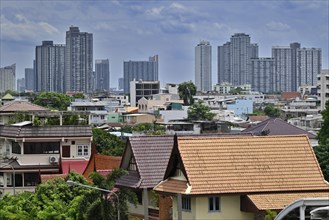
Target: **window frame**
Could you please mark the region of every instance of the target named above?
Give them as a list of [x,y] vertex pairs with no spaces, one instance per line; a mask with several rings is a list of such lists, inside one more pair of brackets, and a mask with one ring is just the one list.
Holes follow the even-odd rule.
[[183,196],[182,197],[182,205],[181,203],[182,207],[182,211],[189,212],[191,212],[191,197]]
[[76,150],[77,148],[77,156],[81,156],[81,157],[85,156],[89,156],[89,146],[85,144],[78,144]]
[[[221,197],[219,196],[211,196],[213,197],[208,197],[208,212],[211,213],[216,213],[221,212]],[[216,200],[218,200],[218,210],[217,207]]]

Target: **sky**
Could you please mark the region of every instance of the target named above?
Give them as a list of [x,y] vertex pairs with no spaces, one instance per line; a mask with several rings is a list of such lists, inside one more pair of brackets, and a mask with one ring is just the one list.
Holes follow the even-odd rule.
[[329,55],[329,0],[257,0],[253,1],[243,0],[190,0],[178,1],[156,0],[113,1],[95,0],[91,1],[83,0],[20,0],[0,0],[0,68],[15,63],[18,78],[24,77],[24,68],[31,68],[35,54],[35,47],[46,40],[52,40],[56,44],[65,44],[65,34],[71,25],[79,27],[81,32],[93,33],[94,48],[94,59],[110,59],[110,81],[111,87],[118,87],[118,78],[123,76],[123,61],[133,60],[138,61],[148,60],[149,56],[159,54],[159,79],[162,85],[166,83],[179,83],[190,80],[194,81],[194,56],[195,46],[202,40],[209,41],[212,46],[212,80],[214,85],[217,81],[217,47],[227,42],[234,33],[245,33],[250,35],[252,43],[258,43],[260,57],[271,57],[271,46],[288,46],[293,42],[300,42],[302,47],[322,48],[322,69],[328,69]]

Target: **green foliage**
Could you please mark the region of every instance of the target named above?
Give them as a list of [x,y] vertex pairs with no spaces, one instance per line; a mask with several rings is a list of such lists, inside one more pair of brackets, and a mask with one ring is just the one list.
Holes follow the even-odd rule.
[[277,215],[278,214],[274,211],[270,210],[266,210],[266,215],[264,219],[265,220],[274,220],[274,219]]
[[267,105],[264,109],[265,116],[266,115],[270,117],[279,117],[280,115],[280,111],[279,109],[274,107],[274,105],[270,104],[271,105]]
[[[117,219],[117,208],[119,207],[120,211],[120,215],[121,219],[128,219],[128,212],[127,201],[137,205],[137,199],[135,194],[128,190],[121,190],[115,193],[119,196],[119,206],[116,197],[101,193],[101,191],[80,186],[69,186],[65,181],[69,179],[84,185],[90,185],[84,177],[75,173],[71,173],[64,179],[60,178],[54,179],[38,185],[35,193],[26,192],[15,195],[17,196],[5,195],[0,201],[0,219],[27,220],[34,219],[39,220],[48,219],[71,220],[98,219],[102,220],[107,219]],[[92,174],[93,178],[98,179],[96,186],[111,191],[115,185],[115,180],[126,173],[122,170],[115,170],[105,178],[96,173]]]
[[76,93],[78,94],[73,94],[72,96],[72,100],[77,99],[85,99],[86,98],[84,94],[82,93]]
[[323,173],[324,177],[328,182],[329,180],[329,101],[327,101],[325,106],[327,107],[321,112],[323,119],[322,127],[318,133],[317,137],[319,142],[319,146],[315,147],[315,153],[317,157],[318,161]]
[[230,91],[229,93],[233,95],[242,94],[240,93],[244,90],[240,87],[236,87],[238,88],[235,88],[231,90]]
[[47,118],[45,122],[46,125],[60,125],[60,119],[58,118]]
[[208,106],[204,105],[202,101],[200,99],[199,101],[195,103],[188,108],[188,119],[191,120],[207,120],[211,121],[214,118],[215,114],[210,112],[210,108]]
[[68,95],[59,93],[51,92],[43,92],[41,93],[35,97],[33,103],[41,106],[46,107],[53,110],[61,110],[63,111],[68,109],[66,108],[70,105],[71,99],[72,98]]
[[15,113],[15,114],[11,116],[8,122],[8,124],[13,124],[25,121],[29,121],[30,120],[30,116],[20,113]]
[[195,85],[194,85],[192,81],[187,81],[189,82],[184,82],[178,85],[178,92],[181,100],[182,99],[184,101],[184,105],[192,105],[194,102],[193,96],[196,94],[197,89]]
[[32,123],[33,123],[34,126],[40,126],[41,124],[41,120],[37,117],[35,117]]
[[122,156],[125,145],[125,143],[118,137],[98,128],[93,128],[92,133],[93,131],[93,142],[96,146],[98,152],[102,154],[109,155],[118,156]]

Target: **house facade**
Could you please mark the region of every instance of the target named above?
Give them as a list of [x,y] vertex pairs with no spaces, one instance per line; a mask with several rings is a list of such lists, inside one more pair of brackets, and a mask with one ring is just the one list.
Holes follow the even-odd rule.
[[238,220],[259,219],[264,219],[265,210],[269,209],[279,211],[296,200],[303,198],[329,198],[329,184],[325,181],[307,136],[302,134],[293,136],[230,136],[226,137],[206,136],[195,136],[175,137],[174,145],[164,177],[163,181],[153,189],[161,195],[166,195],[173,197],[172,219],[234,219]]
[[22,191],[34,191],[36,186],[40,181],[40,175],[45,174],[58,174],[64,172],[63,164],[69,164],[69,161],[88,161],[91,154],[91,148],[92,134],[90,126],[34,126],[26,125],[24,126],[0,126],[0,194],[15,193]]

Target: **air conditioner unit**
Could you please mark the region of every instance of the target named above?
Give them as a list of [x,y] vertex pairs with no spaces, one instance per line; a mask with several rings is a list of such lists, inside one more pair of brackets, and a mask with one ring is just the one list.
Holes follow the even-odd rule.
[[57,164],[59,161],[59,157],[57,156],[50,156],[49,159],[49,163],[53,164]]

